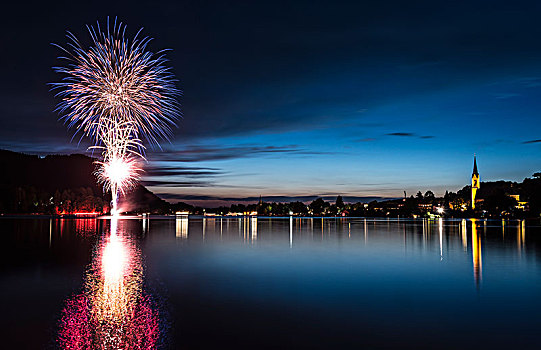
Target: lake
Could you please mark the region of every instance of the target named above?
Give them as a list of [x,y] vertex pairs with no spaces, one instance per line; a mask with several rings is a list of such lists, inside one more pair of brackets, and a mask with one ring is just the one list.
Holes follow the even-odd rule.
[[541,319],[541,220],[489,221],[484,220],[333,218],[267,218],[263,217],[213,218],[179,216],[173,217],[60,219],[56,218],[0,218],[2,246],[0,278],[2,349],[138,349],[291,348],[539,348]]

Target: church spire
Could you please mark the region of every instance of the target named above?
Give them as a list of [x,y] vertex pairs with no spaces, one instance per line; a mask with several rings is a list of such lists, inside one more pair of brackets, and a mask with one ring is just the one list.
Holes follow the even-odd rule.
[[476,161],[476,157],[474,154],[474,163],[472,176],[471,197],[471,208],[475,210],[475,206],[477,190],[480,188],[480,178],[477,167]]
[[476,156],[474,154],[474,162],[473,171],[472,175],[479,175],[477,168],[476,160]]

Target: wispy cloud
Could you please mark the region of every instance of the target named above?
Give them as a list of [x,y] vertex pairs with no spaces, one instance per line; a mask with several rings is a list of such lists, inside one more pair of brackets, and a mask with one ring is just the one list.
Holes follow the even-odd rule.
[[415,135],[415,134],[407,132],[395,132],[386,134],[388,136],[392,136],[409,137],[414,137]]
[[496,99],[507,99],[516,97],[521,96],[520,94],[516,93],[495,93],[494,95]]
[[518,79],[518,82],[525,86],[525,87],[532,88],[541,87],[541,78],[539,77],[526,77]]
[[194,145],[188,146],[181,149],[173,150],[167,150],[166,152],[156,153],[153,155],[154,159],[166,161],[189,162],[211,161],[235,159],[251,157],[285,154],[304,155],[311,155],[332,154],[328,152],[315,152],[304,149],[297,145],[273,146],[263,146],[249,145],[229,147],[209,146],[203,146]]
[[[160,180],[142,180],[141,182],[144,186],[159,187],[169,187],[180,188],[203,187],[215,187],[214,183],[210,181],[178,181],[172,180],[174,181]],[[221,185],[220,187],[225,187]]]
[[528,144],[541,143],[541,139],[537,139],[535,140],[530,140],[522,142],[522,144]]
[[363,139],[358,139],[354,141],[356,142],[372,142],[376,140],[376,138],[361,138]]
[[408,132],[394,132],[392,133],[387,133],[386,136],[408,137],[411,137],[423,139],[430,139],[435,137],[431,135],[418,135],[414,133]]
[[195,177],[199,177],[203,176],[208,177],[222,175],[226,173],[217,168],[199,167],[172,166],[168,164],[164,166],[154,165],[145,169],[145,176],[155,177],[174,176]]
[[[233,175],[217,167],[188,166],[187,164],[193,164],[198,162],[227,160],[254,157],[278,156],[287,155],[305,156],[327,153],[310,151],[297,145],[268,146],[252,145],[227,146],[223,147],[208,145],[189,145],[162,152],[152,153],[149,157],[153,160],[150,166],[146,168],[142,183],[146,186],[155,187],[181,188],[206,187],[218,187],[222,188],[239,187],[223,183],[222,178]],[[240,174],[236,173],[235,176],[246,176],[246,174]],[[245,186],[241,188],[250,188]]]
[[223,176],[227,173],[218,168],[208,167],[194,167],[186,166],[176,161],[161,161],[159,162],[152,162],[150,166],[146,168],[142,181],[145,186],[162,187],[211,187],[215,186],[216,178]]

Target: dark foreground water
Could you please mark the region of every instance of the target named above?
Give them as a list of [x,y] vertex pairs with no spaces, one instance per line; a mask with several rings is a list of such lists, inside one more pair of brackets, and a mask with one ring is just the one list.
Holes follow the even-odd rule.
[[38,349],[42,348],[103,349],[302,348],[541,348],[541,226],[539,221],[387,220],[367,219],[229,218],[171,217],[144,219],[0,219],[1,248],[0,293],[0,349]]

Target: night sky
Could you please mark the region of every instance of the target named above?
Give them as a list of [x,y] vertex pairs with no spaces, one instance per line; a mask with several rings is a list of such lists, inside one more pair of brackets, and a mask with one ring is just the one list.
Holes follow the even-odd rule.
[[38,154],[86,152],[84,144],[78,145],[54,111],[57,102],[47,83],[61,79],[51,68],[59,63],[60,51],[50,43],[66,44],[66,29],[87,43],[89,39],[85,26],[116,16],[128,26],[127,36],[133,36],[141,26],[144,34],[154,38],[150,50],[173,49],[167,54],[184,95],[181,99],[183,117],[173,139],[160,150],[149,151],[145,185],[165,199],[211,204],[271,196],[286,200],[305,196],[396,197],[430,189],[440,196],[446,189],[455,191],[469,183],[475,152],[482,181],[505,179],[519,181],[541,169],[541,1],[361,1],[343,4],[337,1],[273,2],[182,1],[137,3],[35,2],[14,1],[3,6],[0,35],[1,50],[0,91],[0,148]]

